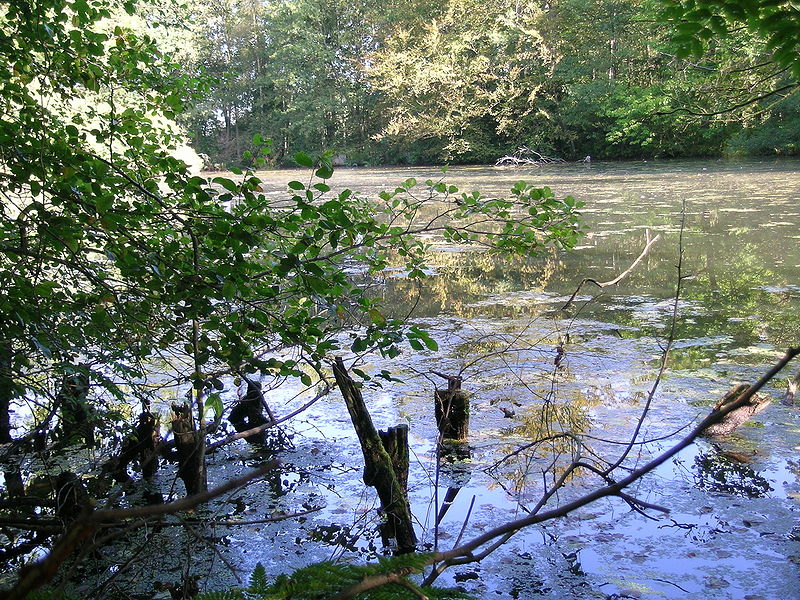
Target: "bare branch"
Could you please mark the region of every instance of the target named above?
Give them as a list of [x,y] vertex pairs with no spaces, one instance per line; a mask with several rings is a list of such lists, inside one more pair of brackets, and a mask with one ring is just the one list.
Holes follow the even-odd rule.
[[660,234],[657,234],[654,238],[649,241],[644,248],[637,259],[633,262],[629,268],[614,279],[606,282],[599,282],[591,278],[586,278],[581,282],[576,290],[567,302],[562,308],[562,310],[566,310],[574,301],[583,285],[587,283],[593,283],[599,287],[602,288],[617,284],[634,270],[637,265],[644,259],[649,252],[651,248],[660,238]]
[[75,521],[69,528],[45,558],[22,569],[17,583],[3,599],[7,600],[22,600],[31,592],[51,581],[61,565],[82,543],[93,535],[101,525],[115,522],[173,514],[193,508],[225,493],[238,488],[261,476],[276,466],[277,461],[272,461],[266,465],[239,478],[233,479],[218,487],[170,503],[153,505],[128,509],[108,509],[95,511]]

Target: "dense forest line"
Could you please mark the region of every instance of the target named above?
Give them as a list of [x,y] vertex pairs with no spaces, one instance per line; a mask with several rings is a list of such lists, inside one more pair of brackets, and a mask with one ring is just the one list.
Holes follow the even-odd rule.
[[309,0],[215,0],[195,4],[183,39],[184,64],[210,77],[206,93],[183,118],[196,149],[218,165],[235,166],[256,133],[275,141],[271,161],[280,165],[295,152],[335,151],[346,164],[491,163],[523,146],[545,155],[574,160],[586,157],[629,159],[722,155],[796,154],[800,146],[800,104],[790,70],[769,58],[775,49],[742,26],[700,48],[697,23],[685,23],[677,29],[663,14],[663,4],[646,0],[521,0],[511,3],[494,0],[406,0],[402,2]]

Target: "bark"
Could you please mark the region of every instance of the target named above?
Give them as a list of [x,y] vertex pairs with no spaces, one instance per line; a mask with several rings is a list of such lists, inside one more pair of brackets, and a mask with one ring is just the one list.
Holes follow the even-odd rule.
[[[764,396],[753,394],[745,403],[725,415],[720,421],[709,426],[702,432],[704,436],[717,436],[728,435],[755,415],[767,408],[771,404],[771,399]],[[728,392],[715,406],[714,412],[718,412],[736,402],[751,387],[746,384],[741,384]]]
[[178,475],[183,481],[188,495],[192,495],[207,491],[207,477],[204,458],[204,440],[202,432],[196,430],[189,405],[185,403],[179,405],[172,403],[173,414],[172,419],[172,425],[179,465],[178,470]]
[[341,358],[337,357],[334,367],[334,375],[344,399],[361,445],[365,461],[364,478],[365,484],[376,488],[387,521],[384,530],[387,536],[397,541],[397,553],[406,553],[415,551],[417,541],[411,518],[411,514],[407,498],[407,490],[401,486],[400,478],[396,473],[390,456],[383,444],[380,436],[374,426],[360,391],[348,374]]
[[462,441],[467,439],[469,434],[469,401],[466,393],[461,390],[462,378],[455,376],[439,375],[448,379],[448,390],[435,390],[435,416],[438,429],[442,439]]

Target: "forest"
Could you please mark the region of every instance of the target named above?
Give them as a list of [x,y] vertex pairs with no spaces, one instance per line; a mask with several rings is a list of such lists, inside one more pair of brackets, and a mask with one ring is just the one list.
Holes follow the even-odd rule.
[[[333,2],[329,0],[7,0],[0,13],[0,598],[291,599],[636,597],[725,590],[785,599],[797,567],[795,505],[800,498],[796,398],[800,377],[780,378],[800,351],[796,235],[800,10],[793,0],[572,1]],[[590,537],[616,549],[619,565],[631,542],[605,521],[621,518],[657,523],[664,552],[717,539],[715,559],[684,580],[640,573],[592,579]],[[766,155],[766,166],[681,163],[677,171],[641,171],[643,159]],[[723,563],[757,544],[772,544],[766,562]],[[753,567],[763,574],[755,591],[740,581]],[[672,465],[682,473],[666,482],[652,478]],[[635,565],[660,551],[648,541]],[[633,161],[592,171],[600,161]]]
[[219,0],[199,3],[186,48],[186,63],[216,78],[204,98],[189,111],[184,121],[196,148],[216,164],[233,166],[248,148],[254,133],[273,139],[272,163],[281,164],[298,151],[335,150],[347,165],[491,163],[522,148],[571,161],[585,158],[640,159],[696,156],[798,154],[798,103],[794,76],[786,64],[769,59],[777,47],[751,27],[733,27],[729,33],[719,15],[703,30],[700,23],[670,23],[658,1],[607,0],[540,2],[464,1],[430,2],[412,0],[388,3],[366,0],[344,3],[319,0],[276,2]]

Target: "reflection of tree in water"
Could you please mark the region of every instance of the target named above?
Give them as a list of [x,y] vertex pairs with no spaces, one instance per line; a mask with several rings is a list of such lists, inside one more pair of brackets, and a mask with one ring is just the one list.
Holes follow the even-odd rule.
[[[388,278],[378,294],[383,296],[384,304],[392,314],[403,314],[414,305],[416,317],[439,314],[443,312],[467,318],[492,316],[496,318],[542,308],[528,302],[523,306],[513,303],[500,307],[472,306],[475,302],[484,298],[524,290],[542,290],[556,271],[562,266],[560,260],[552,255],[534,259],[501,257],[484,252],[467,250],[460,252],[438,252],[431,259],[431,264],[435,265],[436,273],[424,281],[424,290],[420,298],[418,282],[404,278]],[[499,314],[491,314],[492,310]]]
[[700,488],[709,491],[744,497],[753,498],[766,496],[772,489],[767,479],[755,471],[753,467],[730,453],[727,453],[714,446],[709,452],[699,453],[695,458],[695,469],[694,482]]
[[[555,478],[561,476],[576,457],[580,444],[577,436],[591,427],[589,411],[592,404],[598,403],[589,396],[581,394],[568,402],[557,402],[550,400],[536,406],[526,408],[519,418],[520,423],[508,431],[512,437],[532,440],[524,444],[506,444],[498,449],[504,455],[486,471],[495,479],[495,485],[503,489],[521,504],[535,498],[540,491],[542,473],[547,471],[548,477]],[[580,477],[587,472],[578,470],[569,478]]]

